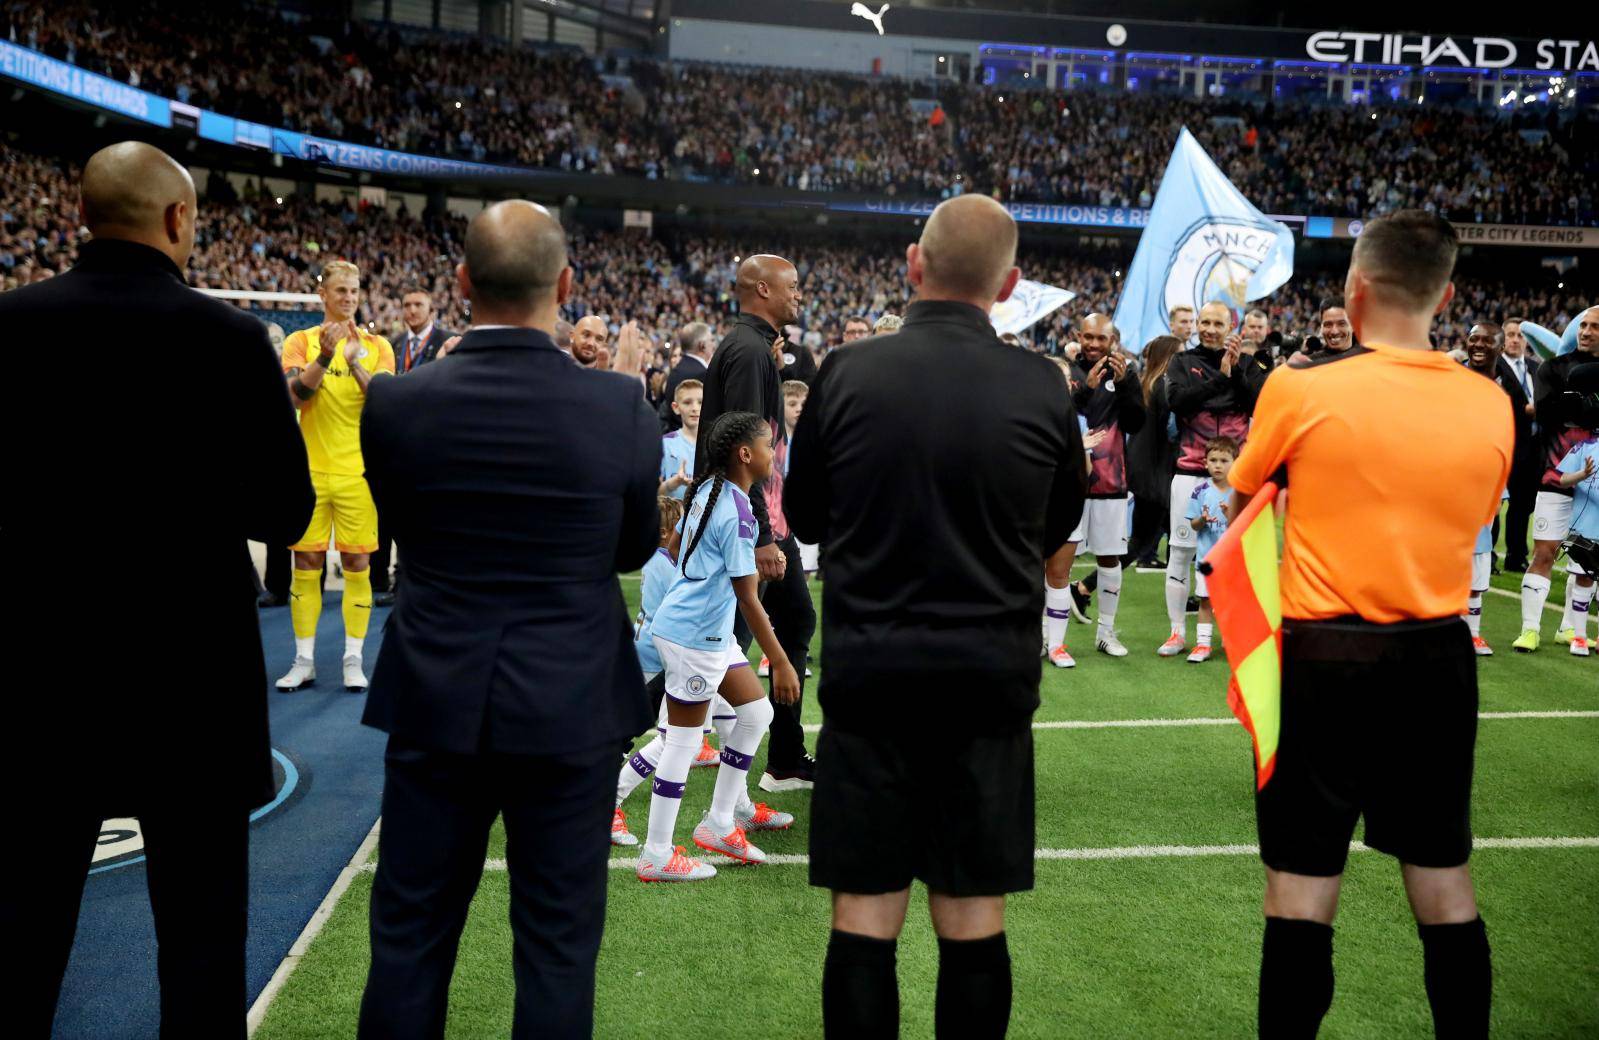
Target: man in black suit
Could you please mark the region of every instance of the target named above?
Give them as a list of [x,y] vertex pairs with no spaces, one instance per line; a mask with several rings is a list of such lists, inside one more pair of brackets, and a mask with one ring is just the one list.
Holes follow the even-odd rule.
[[652,723],[617,573],[639,568],[656,549],[661,431],[634,378],[582,368],[556,346],[551,333],[573,283],[561,226],[542,207],[517,199],[489,207],[470,223],[458,279],[477,322],[443,362],[373,387],[362,418],[362,450],[375,503],[406,553],[406,590],[387,623],[363,721],[389,733],[382,812],[383,839],[371,903],[371,967],[361,1011],[361,1038],[440,1038],[459,937],[483,867],[491,825],[503,813],[508,842],[516,996],[513,1037],[588,1038],[592,1029],[595,963],[601,938],[618,745]]
[[[762,587],[762,601],[774,630],[801,679],[802,698],[791,704],[774,703],[767,765],[758,785],[769,793],[812,788],[815,761],[806,753],[801,718],[805,667],[816,620],[798,544],[785,519],[783,472],[787,449],[786,413],[781,391],[780,367],[784,353],[804,348],[788,344],[778,330],[798,317],[801,295],[797,271],[790,261],[774,255],[754,255],[743,260],[735,277],[739,314],[717,347],[704,378],[705,385],[695,463],[696,476],[705,474],[712,463],[707,441],[716,419],[726,412],[745,411],[759,415],[771,424],[779,456],[770,478],[750,495],[758,527],[755,560]],[[739,618],[734,629],[742,647],[751,642],[748,631]]]
[[663,391],[664,396],[658,411],[665,432],[669,433],[682,427],[682,421],[671,407],[678,385],[686,379],[704,380],[716,345],[715,331],[704,322],[694,322],[684,326],[677,334],[676,339],[682,358],[668,375]]
[[[455,334],[435,323],[431,293],[422,289],[413,289],[402,296],[402,316],[407,333],[395,343],[397,374],[406,374],[436,359],[443,344]],[[398,567],[391,578],[392,538],[380,514],[379,519],[380,548],[372,556],[370,564],[373,590],[373,607],[393,606],[399,578]]]
[[1533,393],[1539,362],[1521,332],[1522,317],[1509,317],[1503,323],[1504,347],[1499,370],[1509,376],[1500,382],[1511,396],[1515,421],[1515,454],[1509,485],[1509,503],[1504,520],[1506,552],[1504,571],[1522,574],[1528,567],[1528,530],[1544,468],[1540,455],[1534,414]]
[[[183,167],[150,145],[130,141],[98,151],[83,169],[81,216],[93,235],[71,272],[0,296],[0,320],[15,343],[70,345],[70,394],[14,393],[3,411],[7,487],[0,530],[9,586],[28,601],[12,627],[13,652],[66,669],[71,681],[58,689],[10,699],[14,786],[4,809],[19,843],[0,868],[0,934],[27,938],[27,954],[12,962],[4,986],[8,1036],[48,1036],[102,819],[139,817],[158,948],[162,1036],[245,1037],[245,957],[249,812],[273,798],[265,672],[247,539],[286,545],[308,524],[314,501],[304,446],[266,328],[251,316],[189,288],[182,274],[193,244],[196,189]],[[103,544],[112,529],[117,540],[161,554],[179,541],[204,563],[177,577],[158,569],[144,591],[144,623],[88,627],[82,592],[95,584],[93,553],[41,551]],[[154,630],[184,662],[152,696],[129,689],[128,663],[148,658]],[[170,358],[132,385],[125,365],[93,361],[112,345],[140,356]]]
[[1010,960],[1004,932],[1004,895],[1033,885],[1034,815],[1032,716],[1039,703],[1043,560],[1065,543],[1083,511],[1087,474],[1081,437],[1064,376],[1047,358],[1003,345],[987,318],[992,305],[1009,297],[1018,279],[1016,224],[1001,205],[980,194],[942,202],[907,255],[909,279],[918,291],[898,332],[836,351],[823,364],[797,427],[785,509],[798,537],[827,545],[821,698],[824,714],[813,800],[810,881],[833,890],[833,930],[823,972],[823,1016],[827,1037],[897,1037],[896,947],[914,878],[926,882],[940,954],[935,1025],[937,1036],[990,1040],[1004,1035],[1011,1002]]

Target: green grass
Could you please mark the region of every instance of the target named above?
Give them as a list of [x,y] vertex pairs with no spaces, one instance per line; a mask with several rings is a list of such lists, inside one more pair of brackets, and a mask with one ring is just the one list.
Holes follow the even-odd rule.
[[[1262,876],[1254,856],[1039,862],[1035,891],[1011,899],[1007,921],[1016,976],[1012,1037],[1235,1037],[1253,1035]],[[808,887],[803,866],[725,869],[713,882],[677,887],[639,885],[625,869],[610,874],[607,929],[599,967],[596,1036],[607,1038],[703,1031],[713,1017],[736,1013],[741,1032],[768,1040],[820,1037],[819,980],[828,927],[827,893]],[[1247,734],[1232,726],[1037,731],[1038,845],[1056,848],[1165,844],[1251,844],[1255,841]],[[1472,859],[1495,956],[1495,1037],[1599,1036],[1599,848],[1549,850],[1480,850]],[[1599,836],[1599,719],[1483,720],[1479,737],[1473,826],[1483,837]],[[1362,852],[1351,856],[1336,938],[1337,997],[1321,1035],[1332,1039],[1430,1036],[1418,945],[1393,860]],[[1039,720],[1225,716],[1225,663],[1192,666],[1153,655],[1167,627],[1158,576],[1127,575],[1118,626],[1133,655],[1118,662],[1090,652],[1075,624],[1080,665],[1069,673],[1046,668]],[[262,1040],[352,1035],[367,965],[366,932],[371,873],[359,875],[265,1019]],[[1599,709],[1599,659],[1577,660],[1552,645],[1530,657],[1507,653],[1520,623],[1513,599],[1488,597],[1483,633],[1503,652],[1479,663],[1483,711]],[[502,872],[485,874],[461,947],[447,1031],[452,1039],[506,1035],[512,1008],[507,879]],[[936,951],[923,900],[917,897],[898,953],[905,1037],[931,1037]],[[792,832],[756,836],[770,853],[805,853],[808,794],[760,795],[799,818]],[[708,803],[715,773],[695,770],[679,821],[683,831]],[[629,802],[630,824],[641,834],[648,815],[647,786]],[[489,855],[503,856],[504,836],[497,826]],[[811,696],[806,721],[820,721]]]

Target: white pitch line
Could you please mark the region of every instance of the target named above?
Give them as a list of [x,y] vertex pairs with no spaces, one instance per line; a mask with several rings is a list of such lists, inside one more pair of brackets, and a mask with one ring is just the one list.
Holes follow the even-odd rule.
[[[1039,721],[1032,723],[1033,730],[1080,730],[1134,728],[1156,728],[1234,725],[1237,720],[1231,717],[1181,717],[1169,718],[1103,720],[1067,720]],[[1545,711],[1481,712],[1478,717],[1483,720],[1599,718],[1599,711],[1579,710],[1552,710]],[[807,733],[818,733],[822,724],[806,724],[801,728]]]
[[[1250,844],[1228,844],[1224,845],[1148,845],[1095,848],[1043,848],[1035,850],[1035,859],[1047,861],[1075,861],[1246,856],[1259,854],[1258,846]],[[1599,848],[1599,837],[1552,837],[1533,837],[1475,838],[1473,845],[1474,850],[1489,849],[1540,850],[1544,849]],[[802,866],[810,864],[810,856],[803,854],[769,854],[764,866]],[[636,867],[636,856],[608,860],[609,870],[630,870]],[[484,872],[506,872],[508,862],[500,857],[485,860]],[[733,861],[708,853],[704,858],[728,870],[735,866]],[[1361,842],[1351,842],[1350,851],[1358,853],[1374,851]],[[361,872],[375,871],[375,863],[361,867]]]
[[377,845],[381,823],[380,819],[375,823],[350,860],[337,877],[330,890],[316,909],[265,987],[250,1008],[247,1019],[248,1035],[253,1036],[260,1026],[271,1004],[284,987],[314,940],[331,916],[335,908],[357,873],[369,870],[372,854]]

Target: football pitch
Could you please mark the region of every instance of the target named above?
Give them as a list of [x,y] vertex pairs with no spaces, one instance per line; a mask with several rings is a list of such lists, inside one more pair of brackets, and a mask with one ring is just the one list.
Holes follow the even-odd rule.
[[[1046,668],[1037,720],[1037,887],[1009,901],[1008,931],[1016,981],[1011,1037],[1241,1037],[1254,1035],[1263,878],[1253,847],[1252,756],[1246,732],[1227,717],[1225,661],[1196,665],[1154,655],[1167,627],[1159,574],[1126,575],[1117,626],[1132,655],[1117,661],[1091,651],[1087,626],[1072,625],[1067,638],[1080,663],[1074,671]],[[1546,614],[1544,649],[1524,657],[1508,649],[1519,630],[1519,605],[1512,597],[1488,595],[1482,632],[1500,653],[1480,662],[1481,710],[1475,783],[1473,873],[1494,950],[1494,1037],[1590,1037],[1599,1035],[1599,657],[1577,659],[1552,642],[1557,613]],[[595,1036],[606,1038],[714,1033],[779,1040],[821,1037],[820,979],[828,932],[828,895],[806,884],[808,792],[768,795],[754,788],[751,795],[798,817],[792,831],[753,836],[775,861],[759,868],[728,865],[708,883],[641,885],[630,870],[636,849],[615,849],[598,977]],[[1431,1037],[1419,944],[1394,861],[1359,849],[1350,855],[1335,939],[1337,993],[1321,1035],[1330,1038]],[[359,869],[268,1009],[257,1036],[269,1040],[353,1036],[367,965],[367,914],[372,878],[370,861]],[[513,999],[504,834],[497,826],[454,974],[447,1035],[453,1039],[509,1035]],[[917,894],[898,950],[903,1037],[931,1037],[937,956],[923,898]],[[716,771],[696,769],[679,820],[680,841],[708,805]],[[633,832],[642,836],[650,802],[645,784],[626,805]],[[807,686],[806,723],[819,724],[814,680]],[[623,589],[636,606],[638,581],[624,577]],[[1495,585],[1512,591],[1518,583],[1502,575]]]

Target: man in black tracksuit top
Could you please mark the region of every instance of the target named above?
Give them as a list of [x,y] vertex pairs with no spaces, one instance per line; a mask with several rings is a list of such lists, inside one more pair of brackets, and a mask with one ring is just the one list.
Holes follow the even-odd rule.
[[[1573,319],[1578,328],[1577,350],[1543,362],[1534,375],[1535,418],[1539,427],[1541,479],[1535,501],[1533,524],[1533,556],[1522,583],[1523,632],[1513,645],[1518,652],[1532,652],[1538,648],[1540,621],[1550,592],[1552,567],[1572,524],[1574,489],[1560,487],[1558,466],[1572,448],[1599,433],[1582,425],[1583,409],[1580,398],[1570,391],[1572,369],[1589,364],[1599,364],[1599,307],[1590,307]],[[1557,642],[1570,642],[1565,630],[1572,625],[1571,597],[1566,597],[1566,613],[1557,632]]]
[[1141,430],[1147,418],[1141,386],[1117,347],[1117,333],[1109,317],[1095,312],[1083,321],[1079,334],[1081,367],[1072,369],[1073,405],[1088,426],[1089,464],[1087,494],[1082,519],[1070,541],[1046,561],[1045,615],[1046,649],[1051,664],[1064,669],[1076,665],[1065,644],[1071,593],[1069,574],[1079,552],[1097,557],[1097,570],[1093,576],[1100,598],[1095,649],[1115,658],[1128,655],[1114,628],[1122,576],[1121,558],[1128,549],[1128,483],[1125,437]]
[[1241,355],[1242,339],[1234,333],[1232,312],[1225,304],[1212,302],[1201,308],[1198,320],[1199,345],[1172,358],[1165,377],[1169,408],[1176,418],[1178,437],[1178,458],[1172,482],[1166,595],[1172,635],[1160,649],[1161,656],[1175,656],[1186,651],[1186,618],[1191,568],[1197,552],[1197,535],[1186,519],[1187,506],[1199,483],[1205,479],[1205,446],[1212,437],[1227,436],[1242,445],[1247,438],[1251,414],[1270,368],[1254,355]]
[[[789,261],[772,255],[749,256],[738,269],[736,287],[741,312],[717,347],[704,377],[704,394],[695,459],[696,477],[707,473],[714,463],[707,445],[717,418],[728,412],[748,411],[771,422],[778,456],[771,477],[749,496],[758,525],[756,564],[763,586],[762,601],[776,635],[800,676],[802,698],[791,705],[775,703],[766,770],[759,783],[768,792],[811,788],[815,763],[805,751],[801,717],[806,664],[816,619],[797,544],[783,513],[783,478],[788,449],[779,365],[787,345],[780,343],[779,328],[798,317],[800,294],[797,271]],[[739,618],[735,629],[741,645],[747,649],[751,637]]]

